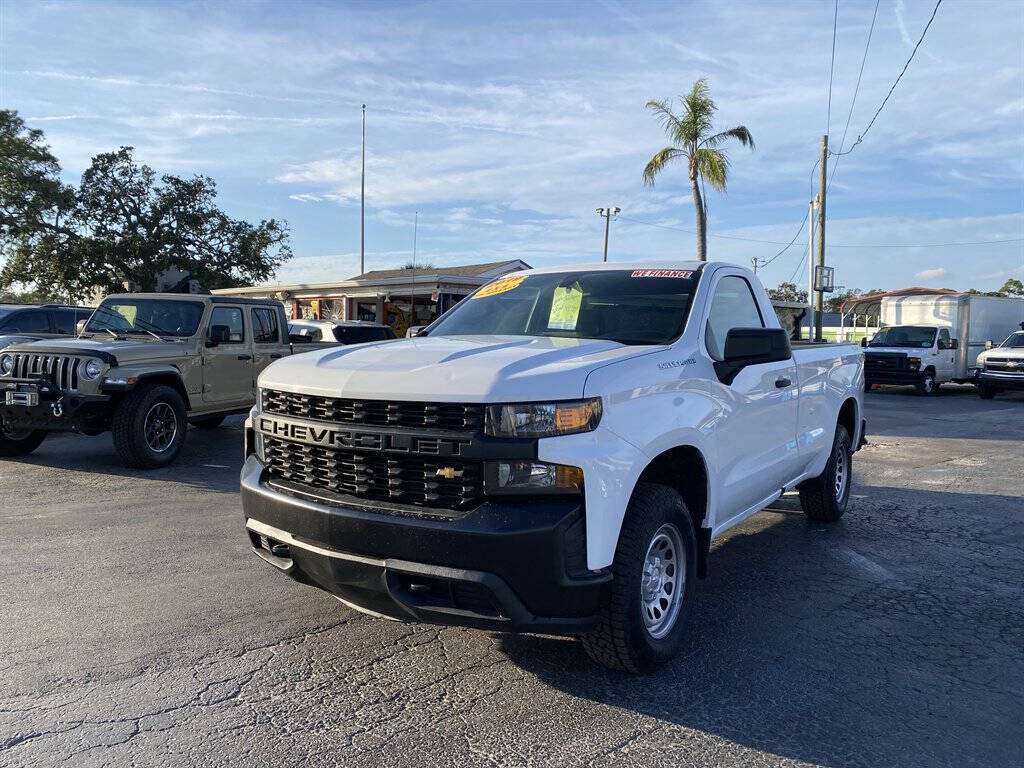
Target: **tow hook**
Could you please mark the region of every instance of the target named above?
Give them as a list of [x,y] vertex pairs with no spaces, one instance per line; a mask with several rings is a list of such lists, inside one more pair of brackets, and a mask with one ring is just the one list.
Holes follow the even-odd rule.
[[58,401],[53,403],[51,408],[53,416],[60,419],[63,415],[63,408],[61,403]]

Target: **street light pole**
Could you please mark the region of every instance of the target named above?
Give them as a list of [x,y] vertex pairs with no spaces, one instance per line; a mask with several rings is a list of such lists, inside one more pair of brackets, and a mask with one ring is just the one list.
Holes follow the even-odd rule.
[[412,287],[410,293],[410,325],[415,325],[415,290],[416,268],[417,235],[418,231],[418,211],[416,211],[414,221],[414,243],[412,261]]
[[366,105],[362,104],[361,108],[362,114],[362,131],[361,154],[361,207],[360,230],[360,274],[365,274],[365,142],[366,130],[365,115]]
[[622,210],[618,207],[610,207],[608,208],[597,208],[596,210],[598,214],[606,219],[605,226],[604,242],[603,261],[608,262],[608,249],[609,233],[610,219]]

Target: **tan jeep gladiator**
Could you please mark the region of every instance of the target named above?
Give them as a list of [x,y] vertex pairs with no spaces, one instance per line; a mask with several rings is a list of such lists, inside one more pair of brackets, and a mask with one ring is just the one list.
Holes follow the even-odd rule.
[[13,345],[0,352],[0,457],[25,455],[36,449],[50,431],[71,431],[91,435],[112,431],[114,444],[124,463],[132,467],[153,468],[170,464],[183,447],[189,422],[198,428],[217,428],[228,414],[247,412],[255,403],[255,379],[269,363],[292,352],[287,339],[287,321],[281,303],[274,301],[200,295],[129,294],[108,296],[95,311],[77,338],[55,339]]

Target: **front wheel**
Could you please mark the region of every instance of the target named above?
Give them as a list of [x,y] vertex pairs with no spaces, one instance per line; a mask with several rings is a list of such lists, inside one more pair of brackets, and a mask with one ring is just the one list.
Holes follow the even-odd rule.
[[11,457],[27,455],[33,452],[43,441],[48,433],[44,430],[19,430],[0,425],[0,457]]
[[696,575],[696,539],[689,512],[681,496],[674,489],[658,484],[642,483],[637,486],[626,512],[612,569],[613,578],[600,613],[597,627],[582,637],[585,650],[593,660],[609,668],[636,673],[648,672],[673,657],[681,644]]
[[844,513],[848,504],[852,475],[852,440],[844,425],[837,425],[832,452],[823,472],[818,476],[799,484],[799,495],[802,509],[807,517],[812,520],[830,522],[840,519]]
[[998,390],[990,385],[986,384],[978,384],[978,391],[980,398],[986,400],[994,398],[997,393],[998,395]]
[[175,459],[183,446],[187,429],[186,408],[181,395],[171,387],[158,384],[131,392],[116,408],[112,428],[114,444],[123,462],[128,466],[138,468],[155,468],[168,465]]
[[924,373],[922,378],[918,384],[916,385],[919,393],[925,396],[930,396],[935,394],[938,390],[939,386],[936,382],[934,372],[929,370]]

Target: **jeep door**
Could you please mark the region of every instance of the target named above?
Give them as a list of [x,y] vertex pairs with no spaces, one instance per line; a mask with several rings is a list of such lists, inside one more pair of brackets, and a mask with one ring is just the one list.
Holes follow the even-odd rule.
[[281,313],[272,307],[250,307],[250,319],[253,332],[253,351],[252,390],[255,395],[256,381],[260,374],[270,363],[284,355],[286,347],[282,337],[283,328],[280,319]]
[[251,341],[251,328],[247,327],[243,306],[215,304],[210,314],[203,353],[203,402],[231,407],[243,407],[253,402],[253,365]]

